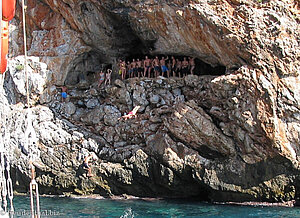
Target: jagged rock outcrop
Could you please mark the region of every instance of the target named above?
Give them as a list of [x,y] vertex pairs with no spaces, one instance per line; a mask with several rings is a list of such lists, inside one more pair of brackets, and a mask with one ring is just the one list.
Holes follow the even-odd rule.
[[[41,1],[28,1],[29,45],[29,55],[40,56],[40,61],[48,64],[48,69],[34,58],[30,63],[32,67],[32,84],[33,125],[39,140],[36,155],[37,180],[43,193],[57,194],[68,193],[114,195],[128,194],[140,196],[189,197],[222,201],[258,200],[263,201],[285,201],[299,198],[300,183],[299,170],[300,147],[299,143],[300,127],[299,44],[299,2],[291,0],[279,1],[244,1],[240,0],[200,1],[99,1],[60,1],[45,0]],[[110,64],[115,65],[117,58],[137,54],[165,54],[194,56],[214,66],[221,65],[226,67],[226,74],[221,76],[189,75],[184,78],[131,79],[124,82],[115,79],[114,85],[99,90],[92,80],[87,84],[81,83],[79,75],[97,71],[104,65]],[[15,159],[14,168],[17,191],[25,191],[29,178],[26,164],[28,151],[22,145],[22,133],[26,127],[26,111],[20,103],[25,101],[22,71],[18,66],[18,57],[11,61],[6,84],[7,105],[12,109],[7,126],[11,133],[10,147]],[[93,164],[94,177],[90,180],[82,168],[83,156],[90,152],[95,153],[98,158]],[[66,82],[70,83],[68,103],[61,103],[57,86]],[[11,32],[13,37],[12,52],[16,55],[22,51],[19,28]],[[136,119],[123,121],[117,118],[137,105],[141,106]],[[19,24],[17,17],[14,23]]]

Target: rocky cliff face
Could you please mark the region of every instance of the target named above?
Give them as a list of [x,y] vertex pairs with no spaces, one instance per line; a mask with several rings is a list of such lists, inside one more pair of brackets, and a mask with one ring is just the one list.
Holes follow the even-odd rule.
[[[67,0],[60,1],[44,0],[40,1],[28,1],[28,21],[29,54],[41,58],[31,60],[31,88],[34,120],[33,125],[39,140],[35,150],[37,177],[42,192],[55,194],[68,193],[114,195],[129,194],[139,196],[189,197],[195,196],[205,199],[224,201],[233,200],[252,200],[283,201],[299,198],[300,115],[299,56],[299,2],[291,0],[281,1],[245,1],[241,0],[197,1],[83,1]],[[79,74],[96,71],[108,64],[115,65],[117,58],[147,54],[160,54],[193,56],[213,66],[226,66],[226,74],[221,76],[190,75],[183,78],[131,79],[124,82],[116,80],[113,85],[99,90],[94,84],[74,83]],[[6,96],[11,109],[7,126],[11,133],[11,149],[15,157],[15,178],[17,190],[24,191],[29,180],[26,165],[28,150],[22,141],[22,131],[25,127],[26,110],[18,102],[24,101],[23,71],[16,68],[20,61],[19,57],[11,60],[6,86]],[[89,152],[94,152],[98,158],[93,164],[94,178],[88,179],[81,165],[83,156]],[[17,26],[12,32],[12,53],[17,56],[22,50],[20,25],[17,17],[14,22]],[[72,83],[69,92],[70,97],[68,103],[61,103],[55,84]],[[124,121],[117,118],[137,105],[141,105],[137,119]],[[46,63],[47,67],[38,61]]]

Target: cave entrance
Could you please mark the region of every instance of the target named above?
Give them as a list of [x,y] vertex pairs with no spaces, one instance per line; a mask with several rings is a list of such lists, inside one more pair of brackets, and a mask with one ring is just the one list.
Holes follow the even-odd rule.
[[195,58],[195,65],[196,63],[195,70],[195,74],[198,75],[224,75],[226,71],[226,67],[221,65],[216,66],[214,67],[209,64],[204,62],[197,58]]
[[91,52],[84,53],[75,58],[70,64],[67,72],[67,76],[65,80],[64,84],[68,86],[74,86],[79,84],[88,86],[92,84],[96,81],[97,77],[97,73],[101,70],[105,70],[110,67],[111,69],[112,65],[113,64],[108,63],[107,57],[95,51],[89,51]]
[[[117,59],[113,58],[110,59],[98,52],[94,51],[91,51],[80,55],[76,58],[73,61],[69,66],[68,72],[65,81],[65,85],[70,86],[74,86],[80,84],[84,86],[89,86],[96,82],[98,77],[97,73],[101,70],[105,71],[108,69],[113,69],[112,79],[120,78],[116,72],[118,71],[117,63]],[[224,75],[226,70],[226,66],[216,66],[214,67],[204,62],[198,58],[195,58],[195,64],[194,75]],[[123,58],[126,62],[139,59],[144,60],[147,55],[150,59],[154,59],[157,55],[160,60],[164,55],[165,59],[167,56],[170,58],[166,62],[167,67],[169,60],[171,64],[171,57],[174,56],[175,59],[181,61],[186,57],[187,61],[189,58],[189,56],[176,55],[167,55],[161,54],[153,55],[141,53],[140,54],[136,53],[137,54],[129,54]]]

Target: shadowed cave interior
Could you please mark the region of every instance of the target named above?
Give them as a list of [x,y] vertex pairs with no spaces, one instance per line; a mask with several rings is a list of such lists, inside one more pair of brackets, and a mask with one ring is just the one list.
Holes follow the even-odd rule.
[[[68,71],[68,75],[65,81],[65,85],[75,85],[79,83],[86,82],[89,84],[91,84],[95,82],[97,78],[97,74],[100,70],[113,69],[112,79],[119,79],[117,61],[120,59],[124,59],[131,62],[133,58],[143,60],[147,56],[151,59],[156,57],[157,55],[159,59],[164,56],[165,58],[173,56],[177,59],[182,61],[184,57],[190,58],[186,55],[158,54],[154,55],[144,54],[128,54],[124,57],[119,58],[111,57],[105,57],[101,56],[101,54],[94,51],[90,51],[81,55],[74,59]],[[194,74],[199,76],[204,75],[212,75],[216,76],[225,74],[226,67],[221,65],[214,67],[204,62],[198,58],[195,58],[195,65]]]

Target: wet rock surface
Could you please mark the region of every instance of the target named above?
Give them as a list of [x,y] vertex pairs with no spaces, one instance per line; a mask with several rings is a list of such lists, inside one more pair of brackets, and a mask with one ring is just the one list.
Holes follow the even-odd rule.
[[[39,60],[32,57],[30,64],[30,90],[33,124],[38,142],[30,148],[23,139],[27,125],[28,111],[24,106],[26,99],[24,68],[19,67],[22,57],[12,58],[1,95],[1,118],[11,139],[6,143],[13,158],[13,178],[17,192],[28,191],[29,176],[28,161],[29,153],[34,154],[37,179],[42,194],[99,194],[106,196],[126,194],[147,197],[198,197],[203,200],[224,201],[265,201],[274,202],[294,200],[300,197],[299,158],[300,154],[299,137],[300,132],[299,39],[299,6],[297,1],[226,1],[145,1],[138,3],[134,1],[46,1],[28,1],[29,39],[29,55],[41,56]],[[79,75],[97,71],[105,64],[114,63],[117,58],[125,54],[134,54],[137,49],[143,54],[169,54],[194,56],[211,64],[227,66],[226,74],[221,76],[189,75],[183,78],[129,79],[125,81],[114,80],[112,86],[97,88],[96,84],[83,82]],[[83,159],[89,153],[94,153],[97,157],[91,164],[94,176],[90,179],[83,167]],[[13,32],[13,54],[19,54],[22,47],[17,27]],[[66,103],[61,102],[59,85],[69,80],[68,98]],[[141,106],[135,119],[118,119],[137,105]],[[128,37],[129,33],[134,33],[134,37]],[[14,21],[18,25],[18,15]]]

